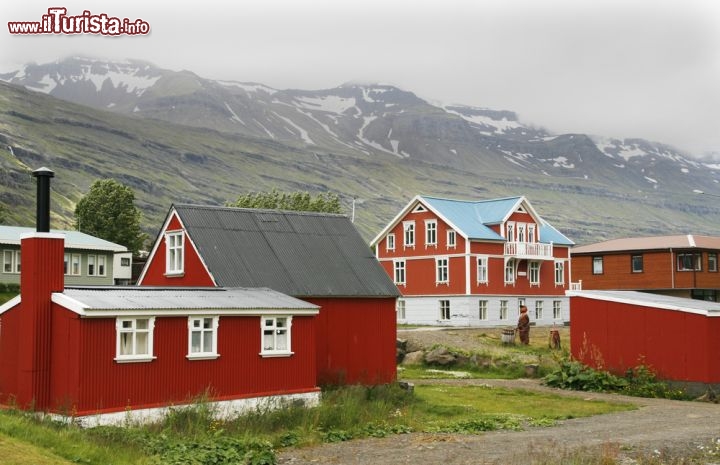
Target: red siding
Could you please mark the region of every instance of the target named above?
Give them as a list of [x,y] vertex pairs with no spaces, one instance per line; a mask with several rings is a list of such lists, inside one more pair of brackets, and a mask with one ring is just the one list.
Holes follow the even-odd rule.
[[[68,311],[56,306],[58,333],[68,329],[67,334],[55,341],[53,397],[53,409],[67,412],[71,406],[79,414],[90,414],[102,411],[119,411],[129,407],[136,408],[185,403],[204,393],[217,400],[312,391],[316,389],[315,332],[313,317],[295,316],[292,322],[292,357],[264,358],[260,356],[260,317],[220,316],[218,332],[218,350],[220,357],[214,360],[187,360],[187,317],[158,317],[155,322],[154,339],[155,360],[145,363],[118,363],[114,361],[116,343],[115,318],[81,319]],[[66,344],[71,337],[77,337],[76,343]]]
[[571,296],[571,350],[573,357],[593,367],[604,368],[619,374],[640,364],[652,367],[662,379],[711,383],[720,383],[720,356],[718,338],[720,331],[720,319],[702,315]]
[[142,280],[138,283],[139,285],[160,286],[215,286],[211,276],[208,273],[197,252],[193,246],[187,234],[185,235],[184,250],[184,274],[177,276],[166,276],[166,250],[164,233],[168,231],[178,231],[183,229],[175,214],[173,214],[166,229],[162,231],[159,236],[159,243],[154,254],[150,258]]
[[[456,231],[456,247],[448,247],[447,242],[447,231],[453,229],[429,210],[428,212],[408,213],[389,233],[394,233],[395,237],[395,249],[387,251],[387,237],[383,238],[377,245],[378,258],[389,258],[412,257],[435,255],[451,255],[465,252],[465,239]],[[403,221],[415,221],[415,247],[404,247],[404,238]],[[435,219],[437,222],[436,241],[437,245],[426,245],[426,235],[425,220]]]
[[333,298],[308,298],[307,301],[322,307],[318,316],[318,338],[317,355],[318,377],[320,384],[381,384],[393,382],[396,378],[396,363],[395,359],[396,327],[395,298],[359,298],[355,299]]

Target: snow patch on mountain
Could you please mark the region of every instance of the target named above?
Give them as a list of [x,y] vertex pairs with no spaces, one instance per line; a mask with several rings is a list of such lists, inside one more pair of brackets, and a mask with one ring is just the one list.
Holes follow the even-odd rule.
[[494,133],[499,134],[504,134],[506,131],[516,129],[523,128],[525,127],[516,120],[512,120],[504,117],[497,119],[485,114],[478,114],[477,111],[482,111],[477,109],[469,109],[473,112],[469,114],[458,111],[446,106],[443,109],[447,112],[459,116],[470,123],[480,126],[492,128]]
[[231,120],[241,124],[246,125],[242,119],[234,112],[228,103],[229,102],[224,102],[226,109],[230,112],[231,116],[230,118]]
[[226,87],[236,87],[241,89],[249,93],[254,93],[263,92],[272,95],[279,91],[277,90],[261,84],[255,83],[245,83],[234,81],[221,81],[215,81]]
[[338,114],[342,114],[352,107],[356,107],[357,103],[354,97],[348,98],[332,95],[314,98],[312,97],[295,97],[295,100],[300,107],[311,110],[318,110],[330,113]]

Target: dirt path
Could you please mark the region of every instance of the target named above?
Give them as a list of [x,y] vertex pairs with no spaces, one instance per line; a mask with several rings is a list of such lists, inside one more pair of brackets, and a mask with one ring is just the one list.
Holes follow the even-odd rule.
[[[697,454],[700,447],[706,447],[720,437],[720,405],[707,403],[635,398],[618,395],[565,391],[542,386],[537,380],[522,379],[518,380],[422,380],[417,383],[444,383],[486,384],[493,386],[537,390],[575,397],[629,402],[639,406],[637,410],[562,421],[554,427],[535,427],[520,431],[500,431],[474,435],[412,433],[380,439],[365,439],[304,449],[282,450],[278,457],[278,464],[370,464],[374,465],[429,464],[458,465],[462,464],[527,463],[527,457],[550,451],[571,451],[580,448],[598,447],[613,450],[621,457],[629,457],[637,453],[659,453],[682,457]],[[720,457],[712,458],[720,465]]]

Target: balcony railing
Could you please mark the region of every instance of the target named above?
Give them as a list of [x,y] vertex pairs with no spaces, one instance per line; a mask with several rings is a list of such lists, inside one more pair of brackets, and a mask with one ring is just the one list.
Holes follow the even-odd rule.
[[505,242],[504,256],[522,259],[553,259],[553,245],[544,243],[514,242]]
[[581,291],[582,289],[582,280],[577,281],[579,282],[571,282],[570,285],[570,290],[573,291]]

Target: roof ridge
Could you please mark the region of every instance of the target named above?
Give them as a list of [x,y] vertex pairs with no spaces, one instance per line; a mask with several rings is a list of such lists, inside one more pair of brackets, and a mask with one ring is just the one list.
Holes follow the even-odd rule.
[[476,204],[479,203],[495,202],[499,201],[517,199],[525,198],[525,195],[511,196],[490,199],[480,200],[465,200],[442,197],[423,195],[418,196],[424,199],[431,199],[449,201],[455,202],[470,203]]
[[178,203],[172,205],[175,209],[182,208],[188,208],[212,210],[240,211],[264,213],[286,214],[287,213],[297,215],[316,216],[339,217],[347,218],[347,215],[340,213],[289,210],[260,208],[237,207],[225,206],[209,205],[187,204]]

